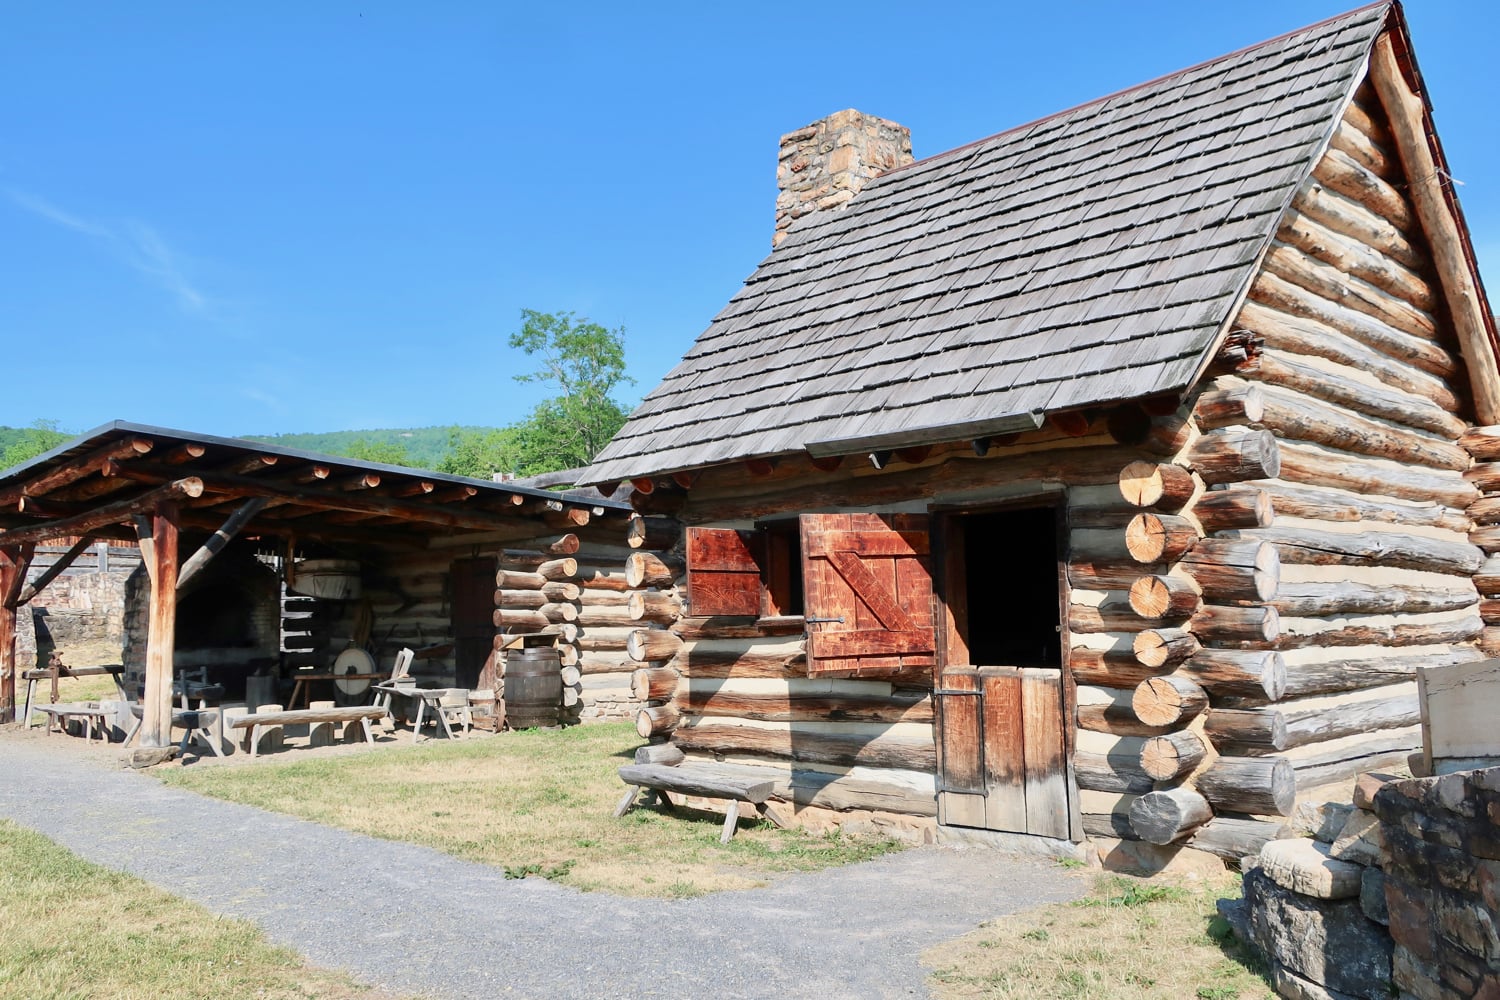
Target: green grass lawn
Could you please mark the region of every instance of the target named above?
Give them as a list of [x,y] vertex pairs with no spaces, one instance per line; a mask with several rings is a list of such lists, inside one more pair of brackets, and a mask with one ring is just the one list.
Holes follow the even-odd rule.
[[204,766],[162,771],[163,780],[178,787],[375,836],[429,846],[459,857],[500,867],[513,877],[539,875],[585,890],[605,890],[633,895],[680,897],[758,885],[774,873],[815,869],[868,859],[901,848],[890,840],[811,835],[799,830],[779,830],[762,821],[741,820],[741,829],[727,846],[718,844],[723,816],[691,809],[667,813],[639,806],[620,820],[611,814],[624,789],[615,771],[642,742],[629,723],[590,725],[550,731],[537,730],[299,761],[290,752],[285,762],[262,761],[250,766]]
[[979,997],[997,1000],[1276,1000],[1255,959],[1231,936],[1227,925],[1216,913],[1215,901],[1240,895],[1239,875],[1227,873],[1218,879],[1177,880],[1161,875],[1149,880],[1117,875],[1098,875],[1091,893],[1079,901],[1054,904],[985,922],[976,931],[927,951],[923,961],[935,970],[929,980],[936,995],[944,1000]]
[[384,998],[390,995],[369,990],[343,975],[307,966],[296,953],[271,945],[253,924],[219,917],[131,877],[82,860],[45,837],[0,820],[0,998],[19,1000],[167,1000],[214,997],[277,1000]]

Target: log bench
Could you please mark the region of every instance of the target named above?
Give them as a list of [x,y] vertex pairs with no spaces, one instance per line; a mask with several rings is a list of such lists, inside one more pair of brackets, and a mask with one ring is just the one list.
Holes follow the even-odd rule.
[[246,737],[249,752],[252,758],[257,756],[258,744],[254,727],[261,726],[277,726],[342,722],[346,724],[357,722],[362,726],[365,742],[373,742],[373,734],[370,727],[370,721],[384,717],[388,709],[378,706],[348,706],[339,707],[259,712],[236,719],[231,723],[230,728],[247,730]]
[[663,805],[670,809],[673,805],[669,793],[727,800],[728,807],[720,842],[727,844],[736,832],[741,802],[751,804],[758,813],[780,828],[786,823],[765,803],[776,783],[772,779],[753,773],[704,762],[689,762],[677,765],[650,763],[623,765],[617,770],[621,779],[629,788],[615,810],[615,817],[623,816],[633,805],[638,791],[647,789],[655,792]]

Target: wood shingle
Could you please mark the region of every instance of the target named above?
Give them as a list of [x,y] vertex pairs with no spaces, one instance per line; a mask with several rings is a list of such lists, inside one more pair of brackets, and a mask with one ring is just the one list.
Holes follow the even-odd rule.
[[598,458],[588,476],[593,481],[617,480],[799,450],[957,439],[978,426],[1040,421],[1042,413],[1182,390],[1191,382],[1243,295],[1283,213],[1326,145],[1358,81],[1387,10],[1379,4],[891,172],[872,181],[844,208],[802,216]]

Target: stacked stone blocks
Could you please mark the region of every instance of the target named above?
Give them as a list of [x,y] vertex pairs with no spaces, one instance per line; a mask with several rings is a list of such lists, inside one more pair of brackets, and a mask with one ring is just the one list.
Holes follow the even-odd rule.
[[1375,796],[1374,804],[1385,838],[1385,893],[1394,945],[1395,981],[1404,996],[1424,1000],[1456,1000],[1461,997],[1500,1000],[1500,767],[1389,784]]
[[794,220],[812,212],[837,208],[848,203],[867,182],[897,167],[914,162],[909,130],[899,124],[849,109],[782,136],[777,174],[779,192],[776,203],[776,223],[772,246],[781,244]]

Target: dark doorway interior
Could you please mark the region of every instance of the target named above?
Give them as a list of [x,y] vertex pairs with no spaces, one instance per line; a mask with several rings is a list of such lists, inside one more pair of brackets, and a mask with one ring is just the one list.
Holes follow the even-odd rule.
[[963,518],[967,603],[969,662],[978,665],[1061,667],[1061,650],[1057,508],[1041,507],[970,515]]
[[492,652],[496,629],[493,621],[496,560],[492,557],[455,560],[451,566],[451,624],[454,641],[455,673],[456,686],[466,688],[476,688],[484,664]]

